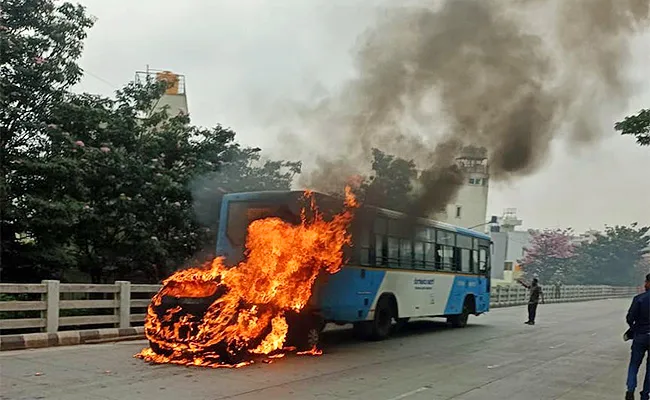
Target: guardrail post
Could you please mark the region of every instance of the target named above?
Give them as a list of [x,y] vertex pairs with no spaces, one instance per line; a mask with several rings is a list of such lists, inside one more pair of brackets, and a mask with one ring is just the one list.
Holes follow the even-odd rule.
[[500,305],[501,293],[501,286],[496,286],[495,290],[496,292],[496,302],[494,302],[498,305]]
[[131,301],[131,283],[128,281],[115,281],[115,284],[118,288],[117,293],[119,301],[119,305],[117,310],[119,314],[119,328],[130,328]]
[[59,312],[60,290],[59,286],[60,282],[57,280],[43,280],[41,284],[45,284],[46,292],[41,296],[46,303],[46,310],[42,314],[46,321],[46,333],[54,333],[58,331],[59,323]]

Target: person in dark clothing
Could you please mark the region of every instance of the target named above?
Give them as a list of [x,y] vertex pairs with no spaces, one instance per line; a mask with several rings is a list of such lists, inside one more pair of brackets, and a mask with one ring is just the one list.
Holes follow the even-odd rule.
[[540,301],[544,304],[544,297],[543,292],[540,286],[537,278],[534,278],[530,285],[520,280],[517,281],[523,286],[530,290],[530,295],[528,305],[528,320],[524,323],[530,325],[535,325],[535,321],[537,308]]
[[648,353],[648,358],[646,361],[646,371],[644,381],[643,389],[640,394],[642,400],[650,400],[650,273],[645,278],[645,292],[634,297],[626,317],[626,321],[630,328],[626,333],[626,337],[632,337],[631,355],[628,370],[626,400],[633,400],[635,391],[637,386],[637,376],[644,358]]

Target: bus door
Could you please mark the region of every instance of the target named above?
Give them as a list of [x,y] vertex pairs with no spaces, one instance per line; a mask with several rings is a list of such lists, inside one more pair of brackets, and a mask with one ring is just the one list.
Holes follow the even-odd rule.
[[491,272],[490,267],[490,252],[488,246],[481,244],[479,247],[479,281],[480,279],[479,288],[479,295],[477,301],[477,311],[481,312],[489,310],[490,298],[490,291],[491,281],[490,276]]

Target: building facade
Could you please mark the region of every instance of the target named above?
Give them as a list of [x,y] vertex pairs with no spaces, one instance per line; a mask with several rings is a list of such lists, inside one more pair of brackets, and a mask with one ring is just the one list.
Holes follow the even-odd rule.
[[520,261],[524,258],[526,248],[531,245],[532,235],[529,231],[517,230],[517,227],[522,225],[523,221],[516,216],[516,209],[505,209],[502,216],[498,220],[498,224],[494,226],[490,233],[493,242],[492,263],[492,277],[495,284],[510,284],[520,277],[521,273]]
[[446,206],[444,212],[435,215],[434,218],[443,222],[467,228],[476,227],[478,230],[485,231],[487,216],[487,206],[489,186],[489,169],[487,161],[487,151],[483,148],[471,147],[467,147],[462,150],[461,156],[457,158],[457,163],[463,171],[465,176],[464,181],[452,202]]
[[147,71],[140,71],[136,72],[136,81],[143,84],[154,81],[167,83],[167,88],[162,96],[152,107],[153,112],[159,111],[166,107],[170,116],[173,117],[182,114],[188,114],[188,106],[185,79],[185,76],[164,70],[156,70],[147,68]]

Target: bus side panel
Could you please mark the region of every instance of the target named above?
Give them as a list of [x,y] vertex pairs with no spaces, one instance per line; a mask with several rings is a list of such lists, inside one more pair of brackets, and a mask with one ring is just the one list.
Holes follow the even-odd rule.
[[476,312],[479,313],[486,312],[489,308],[489,295],[486,295],[485,290],[485,285],[487,280],[483,277],[477,276],[455,276],[452,288],[449,294],[449,298],[447,302],[447,306],[444,312],[445,315],[452,315],[459,314],[462,312],[464,301],[467,295],[473,294],[476,302]]
[[373,319],[376,306],[380,296],[385,293],[394,295],[397,302],[399,318],[411,318],[443,315],[446,307],[454,279],[453,275],[411,271],[388,270],[373,302],[367,319]]
[[490,308],[490,292],[489,290],[490,280],[484,277],[479,277],[479,286],[481,289],[480,299],[477,298],[477,313],[483,313],[488,312]]
[[377,293],[386,275],[385,271],[360,268],[344,267],[340,272],[329,276],[318,286],[316,303],[326,321],[345,322],[353,322],[367,319],[374,300],[378,297]]

